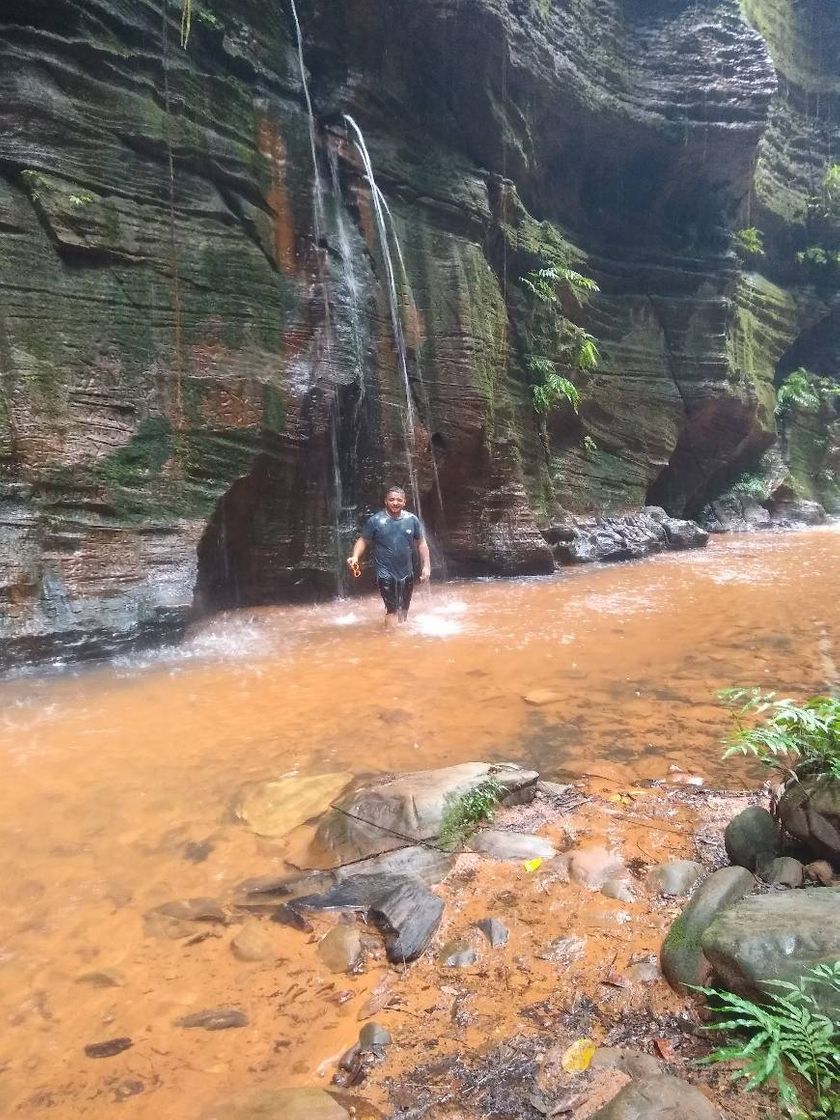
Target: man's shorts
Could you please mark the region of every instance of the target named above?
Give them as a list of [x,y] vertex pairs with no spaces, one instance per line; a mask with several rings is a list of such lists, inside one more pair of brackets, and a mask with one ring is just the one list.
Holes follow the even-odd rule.
[[400,580],[389,578],[379,578],[377,583],[385,605],[387,614],[397,614],[403,617],[407,614],[411,601],[414,583],[413,576]]

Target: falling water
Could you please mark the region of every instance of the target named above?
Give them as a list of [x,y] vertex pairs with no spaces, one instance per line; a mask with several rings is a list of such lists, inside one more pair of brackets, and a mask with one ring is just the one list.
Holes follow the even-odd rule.
[[405,338],[400,318],[395,276],[383,205],[383,198],[375,179],[369,154],[362,132],[353,118],[345,113],[344,118],[355,134],[355,145],[361,157],[371,191],[371,196],[386,276],[386,286],[391,320],[405,397],[404,428],[410,484],[415,513],[421,517],[421,509],[415,462],[415,412],[408,372]]
[[[322,257],[323,249],[322,239],[326,224],[325,219],[324,193],[318,160],[315,121],[303,53],[302,32],[296,7],[295,0],[289,0],[294,23],[301,81],[307,110],[310,146],[313,168],[313,218],[318,276],[324,303],[324,343],[328,359],[331,355],[332,327],[327,276]],[[330,444],[332,464],[334,545],[336,556],[336,575],[339,598],[344,596],[345,588],[344,550],[342,546],[341,515],[344,505],[344,489],[341,474],[339,449],[340,403],[337,386],[332,381],[332,402],[330,410]]]

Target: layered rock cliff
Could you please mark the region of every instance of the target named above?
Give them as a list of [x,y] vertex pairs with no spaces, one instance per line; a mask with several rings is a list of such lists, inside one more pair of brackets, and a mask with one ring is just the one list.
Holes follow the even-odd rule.
[[[827,0],[670,0],[300,0],[305,91],[290,0],[193,3],[192,35],[181,49],[176,0],[6,0],[0,18],[0,627],[5,661],[68,646],[79,653],[181,624],[198,610],[335,592],[348,543],[385,482],[416,483],[438,554],[456,572],[538,572],[552,569],[551,530],[567,513],[614,513],[654,502],[675,515],[694,515],[777,444],[775,386],[797,365],[836,377],[840,332],[834,273],[815,276],[795,260],[817,228],[829,252],[838,228],[827,208],[815,213],[814,191],[838,147],[838,57]],[[823,497],[832,487],[831,402],[812,426],[815,444],[772,477],[796,496]],[[595,278],[601,291],[583,302],[564,292],[560,307],[537,307],[520,278],[555,263]],[[531,398],[536,356],[576,382],[582,403],[537,416]],[[556,328],[558,312],[595,338],[601,361],[585,373],[571,365]],[[745,263],[732,252],[732,232],[751,224],[765,229],[766,255]],[[346,113],[361,125],[384,202],[385,256],[372,186]],[[781,450],[798,445],[793,415]]]

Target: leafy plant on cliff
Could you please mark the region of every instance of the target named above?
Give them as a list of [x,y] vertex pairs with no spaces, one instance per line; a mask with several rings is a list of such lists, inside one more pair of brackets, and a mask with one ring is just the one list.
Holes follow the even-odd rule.
[[840,395],[840,386],[828,378],[820,377],[800,366],[790,374],[780,386],[777,392],[776,415],[783,417],[795,409],[805,412],[815,412],[825,403]]
[[482,823],[491,819],[495,808],[504,795],[504,787],[493,777],[489,777],[472,790],[450,801],[442,817],[438,841],[441,847],[450,850],[458,846]]
[[[840,697],[814,697],[800,704],[789,698],[778,698],[776,692],[765,692],[758,688],[722,690],[718,696],[732,707],[735,730],[727,739],[723,759],[738,755],[751,756],[793,778],[829,774],[840,781]],[[760,716],[758,724],[748,717]]]
[[180,33],[182,47],[186,48],[190,36],[192,20],[192,0],[182,0]]
[[[762,1005],[728,992],[702,988],[717,1018],[706,1030],[733,1032],[740,1039],[717,1049],[700,1063],[737,1062],[739,1066],[732,1075],[732,1080],[745,1080],[748,1091],[767,1084],[775,1085],[781,1103],[788,1115],[799,1118],[830,1118],[836,1116],[840,1107],[840,1020],[826,1013],[824,1006],[836,1005],[840,999],[840,962],[817,964],[795,982],[773,981],[775,990]],[[798,1088],[789,1078],[796,1074],[808,1087],[809,1102],[803,1103]]]
[[764,255],[763,232],[755,227],[746,227],[735,232],[733,236],[734,238],[736,250],[744,256],[760,256]]
[[[580,404],[580,393],[571,380],[557,371],[558,364],[581,371],[588,371],[597,367],[600,357],[596,340],[583,328],[576,325],[562,313],[562,297],[563,292],[579,303],[599,289],[595,281],[573,269],[557,265],[549,265],[530,272],[521,278],[522,287],[540,304],[556,309],[556,317],[553,322],[555,337],[553,341],[556,357],[552,359],[542,354],[528,354],[524,362],[532,380],[532,400],[535,411],[542,416],[567,402],[577,414]],[[544,338],[544,345],[548,348],[549,342]]]

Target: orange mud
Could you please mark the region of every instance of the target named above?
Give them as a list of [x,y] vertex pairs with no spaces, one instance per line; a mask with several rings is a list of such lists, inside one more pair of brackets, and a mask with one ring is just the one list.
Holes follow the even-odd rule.
[[[579,779],[601,796],[547,830],[577,831],[576,843],[610,840],[647,862],[693,854],[694,810],[668,801],[658,830],[625,819],[640,815],[639,804],[610,802],[606,794],[681,769],[730,786],[756,773],[718,760],[728,717],[713,696],[723,686],[760,684],[804,697],[837,682],[840,555],[837,530],[715,540],[706,552],[657,558],[642,564],[566,571],[546,580],[457,583],[417,595],[409,624],[394,635],[381,632],[379,603],[367,598],[315,607],[240,611],[211,622],[180,648],[47,678],[26,676],[0,684],[0,742],[7,778],[0,791],[0,827],[5,863],[0,892],[0,1114],[19,1117],[197,1120],[212,1102],[252,1086],[329,1084],[336,1056],[357,1036],[359,1009],[387,972],[374,940],[362,976],[327,974],[308,935],[263,922],[277,943],[278,963],[242,964],[228,944],[239,927],[196,926],[202,941],[170,941],[144,936],[142,913],[169,900],[209,895],[225,903],[241,878],[284,870],[284,844],[259,839],[231,819],[229,801],[243,782],[291,773],[404,771],[475,759],[520,761],[552,780]],[[605,990],[601,980],[640,951],[655,952],[674,907],[619,903],[512,865],[482,863],[443,890],[448,903],[437,945],[491,912],[511,927],[511,943],[467,970],[441,970],[432,953],[394,979],[400,1006],[376,1014],[400,1043],[359,1093],[385,1108],[384,1079],[453,1044],[481,1048],[530,1025],[521,1007],[589,990],[610,1017],[611,1000],[639,1000],[665,1014],[681,1006],[663,983]],[[176,1017],[219,1005],[242,1008],[250,1025],[214,1033],[175,1027]],[[566,933],[587,938],[584,958],[569,973],[534,956],[535,947]],[[87,1059],[84,1044],[130,1035],[134,1046],[112,1058]],[[458,1027],[448,986],[468,989],[464,1026]],[[188,843],[207,841],[211,849],[202,863],[190,861]],[[533,707],[521,697],[538,689],[555,694],[551,703]]]

